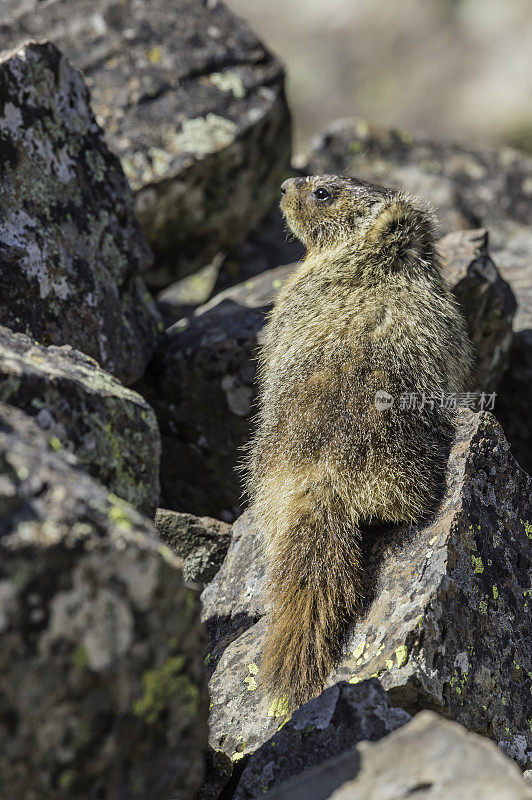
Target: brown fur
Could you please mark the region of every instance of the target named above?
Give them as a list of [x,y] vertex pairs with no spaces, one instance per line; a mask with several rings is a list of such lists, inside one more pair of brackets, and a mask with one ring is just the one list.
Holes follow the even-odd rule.
[[[281,206],[291,230],[308,246],[305,261],[282,288],[265,329],[260,358],[260,409],[248,461],[247,485],[262,528],[268,572],[269,621],[263,663],[263,675],[273,697],[285,696],[293,708],[318,693],[340,654],[344,637],[364,595],[359,550],[361,523],[415,521],[432,509],[443,481],[446,456],[454,430],[454,411],[436,405],[419,410],[400,410],[398,397],[404,393],[460,392],[466,390],[471,357],[464,321],[443,280],[435,248],[432,217],[406,196],[346,178],[329,175],[285,181]],[[384,390],[396,398],[392,409],[377,411],[374,399],[377,390]],[[320,201],[314,193],[322,186],[330,197]]]

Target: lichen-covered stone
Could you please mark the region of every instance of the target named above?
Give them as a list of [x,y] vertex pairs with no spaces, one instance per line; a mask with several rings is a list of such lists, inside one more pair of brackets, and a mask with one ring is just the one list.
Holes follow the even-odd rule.
[[[429,711],[424,711],[398,730],[376,742],[361,742],[351,754],[326,762],[321,766],[290,781],[265,796],[269,800],[378,800],[404,800],[410,796],[424,800],[520,800],[531,800],[532,793],[523,781],[516,766],[498,750],[494,744],[454,723],[444,719]],[[338,772],[347,773],[349,760],[353,776],[338,780]]]
[[[267,313],[278,290],[298,264],[290,264],[271,269],[248,281],[226,289],[166,332],[139,390],[154,407],[160,424],[163,446],[161,481],[164,503],[167,507],[229,519],[238,514],[242,500],[241,480],[235,468],[242,457],[242,447],[250,436],[250,421],[256,394],[255,376],[257,343]],[[450,286],[461,304],[478,352],[475,387],[491,391],[505,369],[511,340],[511,326],[515,303],[511,290],[499,274],[489,255],[485,230],[452,233],[440,239],[439,246]]]
[[70,0],[66,15],[64,0],[29,0],[21,14],[19,0],[4,0],[0,36],[0,48],[13,46],[15,39],[45,36],[53,40],[84,73],[91,90],[93,106],[111,149],[117,154],[136,196],[136,210],[152,245],[162,260],[150,278],[153,285],[161,286],[208,263],[214,254],[237,245],[267,212],[290,163],[290,120],[283,87],[283,70],[277,61],[262,45],[244,21],[230,13],[223,3],[192,0]]
[[156,538],[150,522],[83,473],[72,454],[55,452],[35,422],[20,410],[0,405],[0,755],[3,796],[28,800],[83,800],[95,796],[111,800],[161,800],[192,800],[202,778],[208,701],[202,662],[203,639],[196,596],[183,585],[179,562]]
[[315,766],[354,747],[356,743],[364,740],[377,741],[410,720],[410,716],[401,709],[392,708],[387,697],[377,679],[371,679],[354,686],[344,682],[331,687],[296,711],[291,719],[250,757],[239,781],[234,800],[247,800],[258,797],[294,776],[298,775]]
[[141,276],[152,258],[133,211],[133,198],[117,158],[108,151],[90,107],[88,91],[79,72],[72,67],[53,44],[30,44],[0,58],[0,284],[0,323],[47,344],[69,344],[97,359],[105,369],[129,384],[141,376],[154,347],[160,318]]
[[155,524],[158,536],[181,560],[184,579],[200,585],[204,585],[213,579],[218,571],[225,557],[231,538],[231,526],[221,521],[206,517],[197,517],[191,514],[182,513],[159,508],[155,516]]
[[16,406],[36,418],[54,448],[73,451],[87,471],[114,493],[150,516],[155,511],[159,493],[160,436],[154,412],[142,397],[102,370],[94,360],[67,345],[45,347],[35,343],[23,334],[15,334],[0,325],[0,401]]
[[[416,527],[387,530],[366,530],[363,539],[366,594],[364,612],[347,643],[345,656],[328,680],[328,686],[343,680],[355,683],[377,674],[393,703],[412,713],[428,707],[494,739],[502,750],[524,766],[531,761],[532,747],[530,692],[532,687],[532,634],[529,621],[532,593],[532,479],[517,466],[496,420],[486,412],[478,414],[462,409],[457,436],[448,461],[446,493],[434,517]],[[281,725],[287,718],[282,696],[275,703],[265,696],[261,681],[261,656],[266,618],[262,619],[225,648],[211,680],[211,744],[230,755],[251,752],[273,734],[272,725]],[[254,614],[261,609],[254,597]],[[254,687],[251,691],[249,676],[253,675]]]

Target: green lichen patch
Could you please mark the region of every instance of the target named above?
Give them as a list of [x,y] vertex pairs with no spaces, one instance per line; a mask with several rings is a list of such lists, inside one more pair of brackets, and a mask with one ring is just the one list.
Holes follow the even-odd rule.
[[160,667],[146,672],[142,679],[144,690],[143,696],[134,703],[133,709],[135,714],[144,718],[148,724],[152,725],[156,723],[162,713],[173,699],[178,699],[187,709],[191,715],[196,712],[199,694],[198,689],[191,681],[184,671],[185,661],[184,656],[172,656]]
[[281,696],[273,700],[269,708],[267,713],[269,717],[279,718],[288,715],[290,710],[288,699],[285,695],[281,695]]

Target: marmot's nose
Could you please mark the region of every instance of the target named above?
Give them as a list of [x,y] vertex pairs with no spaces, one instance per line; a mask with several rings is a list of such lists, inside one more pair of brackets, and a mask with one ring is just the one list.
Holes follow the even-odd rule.
[[289,178],[282,183],[280,189],[281,187],[281,194],[284,195],[287,191],[291,189],[295,189],[302,183],[304,183],[304,178]]
[[287,179],[282,183],[280,188],[281,192],[281,195],[284,195],[290,186],[293,180],[294,179]]

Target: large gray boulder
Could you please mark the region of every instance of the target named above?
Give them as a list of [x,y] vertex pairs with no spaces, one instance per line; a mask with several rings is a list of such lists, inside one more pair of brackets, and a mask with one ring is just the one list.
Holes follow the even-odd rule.
[[89,104],[89,95],[80,73],[73,68],[53,44],[31,44],[0,58],[0,284],[0,323],[47,344],[69,344],[95,358],[104,368],[128,384],[141,376],[154,348],[160,318],[140,274],[150,265],[151,255],[133,211],[133,198],[118,160],[108,151]]
[[377,742],[361,742],[352,753],[331,760],[266,794],[267,800],[373,800],[403,800],[412,796],[420,800],[448,800],[453,797],[462,800],[531,800],[532,792],[524,783],[517,767],[497,749],[493,743],[429,711],[423,711],[404,726]]
[[[494,739],[502,750],[525,767],[532,759],[532,733],[530,727],[530,693],[532,686],[532,635],[529,622],[532,579],[532,480],[517,464],[496,420],[488,412],[478,414],[462,409],[457,436],[448,460],[446,493],[434,517],[417,526],[365,532],[364,545],[366,599],[363,617],[354,627],[342,661],[328,678],[328,686],[343,680],[355,683],[377,675],[393,703],[411,713],[428,707]],[[233,759],[237,753],[249,754],[270,738],[287,717],[284,699],[266,697],[261,680],[261,653],[267,619],[263,618],[226,646],[223,640],[213,650],[214,673],[210,682],[211,700],[210,743]],[[247,584],[249,616],[260,616],[261,568],[255,568],[256,586]],[[233,556],[231,548],[226,559],[241,571],[226,578],[229,590],[240,581],[244,585],[251,570]],[[255,527],[246,526],[238,546],[240,551],[261,553],[256,543],[243,543],[243,537],[258,537],[261,522],[257,519]],[[206,593],[210,603],[205,610],[211,632],[216,630],[215,598]],[[218,585],[217,600],[224,618],[223,587]],[[239,596],[239,614],[246,615],[246,605]]]
[[159,259],[158,270],[150,275],[151,284],[161,286],[208,263],[213,256],[238,244],[268,211],[290,163],[290,119],[283,88],[284,78],[280,64],[263,46],[245,22],[231,13],[223,3],[198,0],[105,0],[27,0],[21,10],[19,0],[4,0],[0,36],[0,48],[12,47],[21,38],[46,37],[54,41],[86,76],[98,121],[104,129],[109,147],[118,156],[136,196],[136,212]]
[[84,474],[71,454],[55,452],[35,422],[20,410],[0,405],[0,653],[0,771],[4,797],[50,800],[80,800],[96,796],[114,800],[192,800],[201,781],[207,733],[208,696],[203,670],[203,637],[196,596],[184,586],[178,560],[157,540],[150,522]]
[[389,701],[378,680],[372,679],[354,686],[347,683],[340,683],[331,687],[296,711],[293,716],[274,736],[251,755],[239,781],[234,800],[247,800],[261,796],[271,789],[317,765],[354,748],[356,743],[364,740],[377,741],[410,720],[410,716],[402,710],[391,707]]
[[73,451],[83,467],[110,491],[131,503],[144,513],[153,514],[158,501],[159,488],[160,437],[154,412],[143,398],[100,368],[94,360],[67,345],[45,347],[35,343],[23,334],[15,334],[0,325],[0,401],[16,406],[35,418],[55,449]]
[[[290,264],[271,269],[254,278],[225,290],[166,331],[147,373],[138,388],[155,409],[160,424],[163,446],[161,480],[163,502],[166,507],[232,520],[242,507],[241,480],[235,468],[242,458],[242,445],[250,438],[250,424],[255,396],[256,349],[262,326],[278,290],[298,264]],[[505,369],[511,340],[515,299],[508,285],[501,277],[489,254],[487,235],[484,230],[451,233],[438,243],[449,284],[462,306],[477,353],[475,381],[471,388],[493,391]]]

